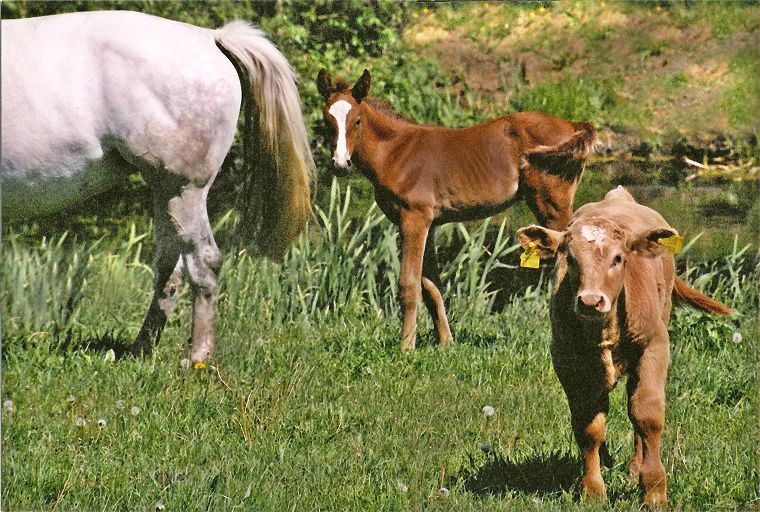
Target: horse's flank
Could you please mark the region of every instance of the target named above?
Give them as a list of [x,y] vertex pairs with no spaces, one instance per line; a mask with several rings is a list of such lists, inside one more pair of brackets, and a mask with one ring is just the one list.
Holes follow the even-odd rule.
[[[251,99],[251,114],[258,117],[257,127],[248,122],[248,132],[261,133],[261,144],[248,153],[245,184],[241,228],[260,227],[257,239],[265,253],[277,255],[300,230],[310,211],[308,186],[313,166],[303,123],[290,122],[302,116],[292,70],[277,49],[257,30],[240,21],[214,31],[131,11],[82,13],[2,22],[2,132],[3,214],[13,218],[52,213],[70,207],[123,181],[129,172],[165,170],[202,187],[211,184],[233,141],[242,98]],[[242,62],[246,80],[243,86],[230,60],[216,47],[217,42]]]

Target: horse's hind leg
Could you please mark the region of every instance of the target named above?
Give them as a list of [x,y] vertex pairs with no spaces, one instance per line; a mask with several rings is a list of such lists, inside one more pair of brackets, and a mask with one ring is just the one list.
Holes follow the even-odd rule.
[[452,343],[453,339],[446,315],[443,298],[440,291],[441,285],[435,243],[434,228],[431,228],[428,233],[424,255],[422,273],[422,294],[423,300],[432,318],[434,323],[439,345],[444,346]]
[[154,295],[134,345],[134,351],[136,355],[145,355],[151,352],[154,345],[158,343],[162,331],[166,325],[167,319],[175,304],[183,283],[184,261],[181,256],[183,243],[177,234],[167,208],[167,198],[161,197],[157,191],[154,195],[154,218],[156,233],[156,252],[154,268]]
[[169,211],[178,235],[184,243],[183,257],[192,292],[193,304],[192,340],[190,359],[194,362],[204,362],[212,356],[215,344],[214,317],[218,287],[217,278],[222,262],[222,256],[214,240],[206,209],[206,201],[207,187],[200,188],[186,185],[179,195],[169,200]]

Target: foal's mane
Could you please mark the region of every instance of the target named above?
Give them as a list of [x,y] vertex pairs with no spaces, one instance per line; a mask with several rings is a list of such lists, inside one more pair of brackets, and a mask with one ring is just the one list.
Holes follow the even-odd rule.
[[418,125],[420,124],[397,113],[387,101],[376,97],[367,97],[361,101],[367,102],[370,106],[396,120],[411,124]]

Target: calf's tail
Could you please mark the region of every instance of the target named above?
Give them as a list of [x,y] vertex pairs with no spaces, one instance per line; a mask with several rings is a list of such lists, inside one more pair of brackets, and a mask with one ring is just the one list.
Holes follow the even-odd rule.
[[583,170],[586,159],[593,153],[598,142],[597,132],[592,124],[587,122],[573,122],[573,126],[576,131],[566,140],[559,144],[552,146],[540,146],[533,148],[526,153],[527,162],[540,170],[572,180],[580,176]]
[[678,302],[692,306],[704,312],[725,315],[729,315],[733,313],[732,309],[713,299],[707,296],[701,292],[691,287],[680,278],[676,276],[673,291],[673,296]]

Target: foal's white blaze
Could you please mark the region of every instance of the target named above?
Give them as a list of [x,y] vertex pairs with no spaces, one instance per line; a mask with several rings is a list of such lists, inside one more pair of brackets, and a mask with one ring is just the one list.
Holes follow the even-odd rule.
[[347,167],[347,162],[350,157],[347,149],[346,134],[346,121],[347,115],[352,107],[350,103],[344,100],[338,100],[330,108],[328,112],[335,118],[338,128],[338,138],[335,152],[333,156],[333,160],[337,166],[343,168]]

